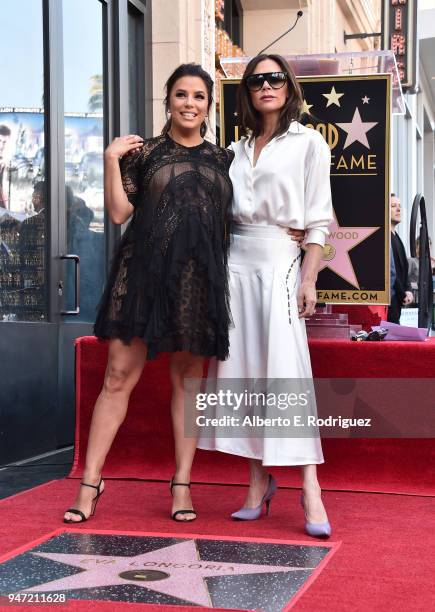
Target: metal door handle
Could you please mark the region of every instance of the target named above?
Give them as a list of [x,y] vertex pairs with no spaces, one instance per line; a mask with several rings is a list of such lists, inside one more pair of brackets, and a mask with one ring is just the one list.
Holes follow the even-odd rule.
[[67,254],[65,255],[61,255],[60,258],[62,260],[73,260],[75,263],[75,280],[74,284],[75,290],[75,310],[61,310],[61,315],[76,315],[80,314],[80,256],[73,254]]

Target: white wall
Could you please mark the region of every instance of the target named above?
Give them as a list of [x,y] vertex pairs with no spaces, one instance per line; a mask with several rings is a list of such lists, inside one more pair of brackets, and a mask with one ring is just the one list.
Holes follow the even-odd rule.
[[[243,49],[248,57],[256,54],[286,31],[295,22],[297,14],[297,10],[269,9],[263,10],[245,10],[243,14]],[[305,14],[299,21],[295,29],[274,45],[268,49],[268,53],[277,53],[285,55],[292,54],[302,54],[306,53],[308,34],[308,20]]]
[[302,0],[296,3],[291,1],[281,2],[274,0],[259,2],[244,0],[243,27],[243,48],[248,57],[256,54],[291,27],[296,19],[298,8],[302,9],[304,14],[293,31],[288,34],[268,50],[272,53],[293,54],[328,53],[336,51],[358,51],[372,49],[380,40],[372,38],[344,41],[343,32],[351,33],[380,31],[380,0],[310,0]]
[[418,6],[419,10],[426,10],[435,9],[435,0],[418,0]]
[[[152,51],[153,73],[153,131],[155,135],[160,133],[165,121],[165,116],[163,102],[165,96],[164,91],[165,82],[175,68],[182,63],[193,62],[202,64],[211,74],[214,79],[214,0],[152,0]],[[211,121],[213,127],[215,114],[213,108],[210,113]]]

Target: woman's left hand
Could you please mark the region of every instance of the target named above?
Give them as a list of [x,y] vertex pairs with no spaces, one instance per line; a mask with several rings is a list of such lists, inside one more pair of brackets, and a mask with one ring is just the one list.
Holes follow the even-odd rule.
[[304,231],[306,230],[301,230],[297,229],[289,228],[287,232],[292,238],[292,240],[296,241],[298,244],[298,248],[299,246],[300,248],[304,241],[306,232]]
[[315,283],[311,281],[303,281],[300,286],[298,293],[297,299],[299,318],[304,318],[312,316],[314,313],[317,300]]

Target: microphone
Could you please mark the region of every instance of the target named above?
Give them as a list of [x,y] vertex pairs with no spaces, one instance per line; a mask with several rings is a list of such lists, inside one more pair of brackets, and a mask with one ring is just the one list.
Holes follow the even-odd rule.
[[299,20],[303,15],[303,12],[304,11],[300,10],[297,12],[297,16],[293,26],[292,26],[280,36],[268,45],[258,53],[256,55],[260,55],[270,47],[277,42],[282,38],[293,30],[296,26]]

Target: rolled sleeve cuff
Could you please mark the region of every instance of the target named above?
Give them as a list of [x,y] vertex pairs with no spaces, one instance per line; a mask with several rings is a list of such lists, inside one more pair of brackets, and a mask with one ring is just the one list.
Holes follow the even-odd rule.
[[326,239],[329,234],[327,229],[312,228],[308,230],[305,242],[306,244],[313,243],[318,244],[323,247],[325,244]]

